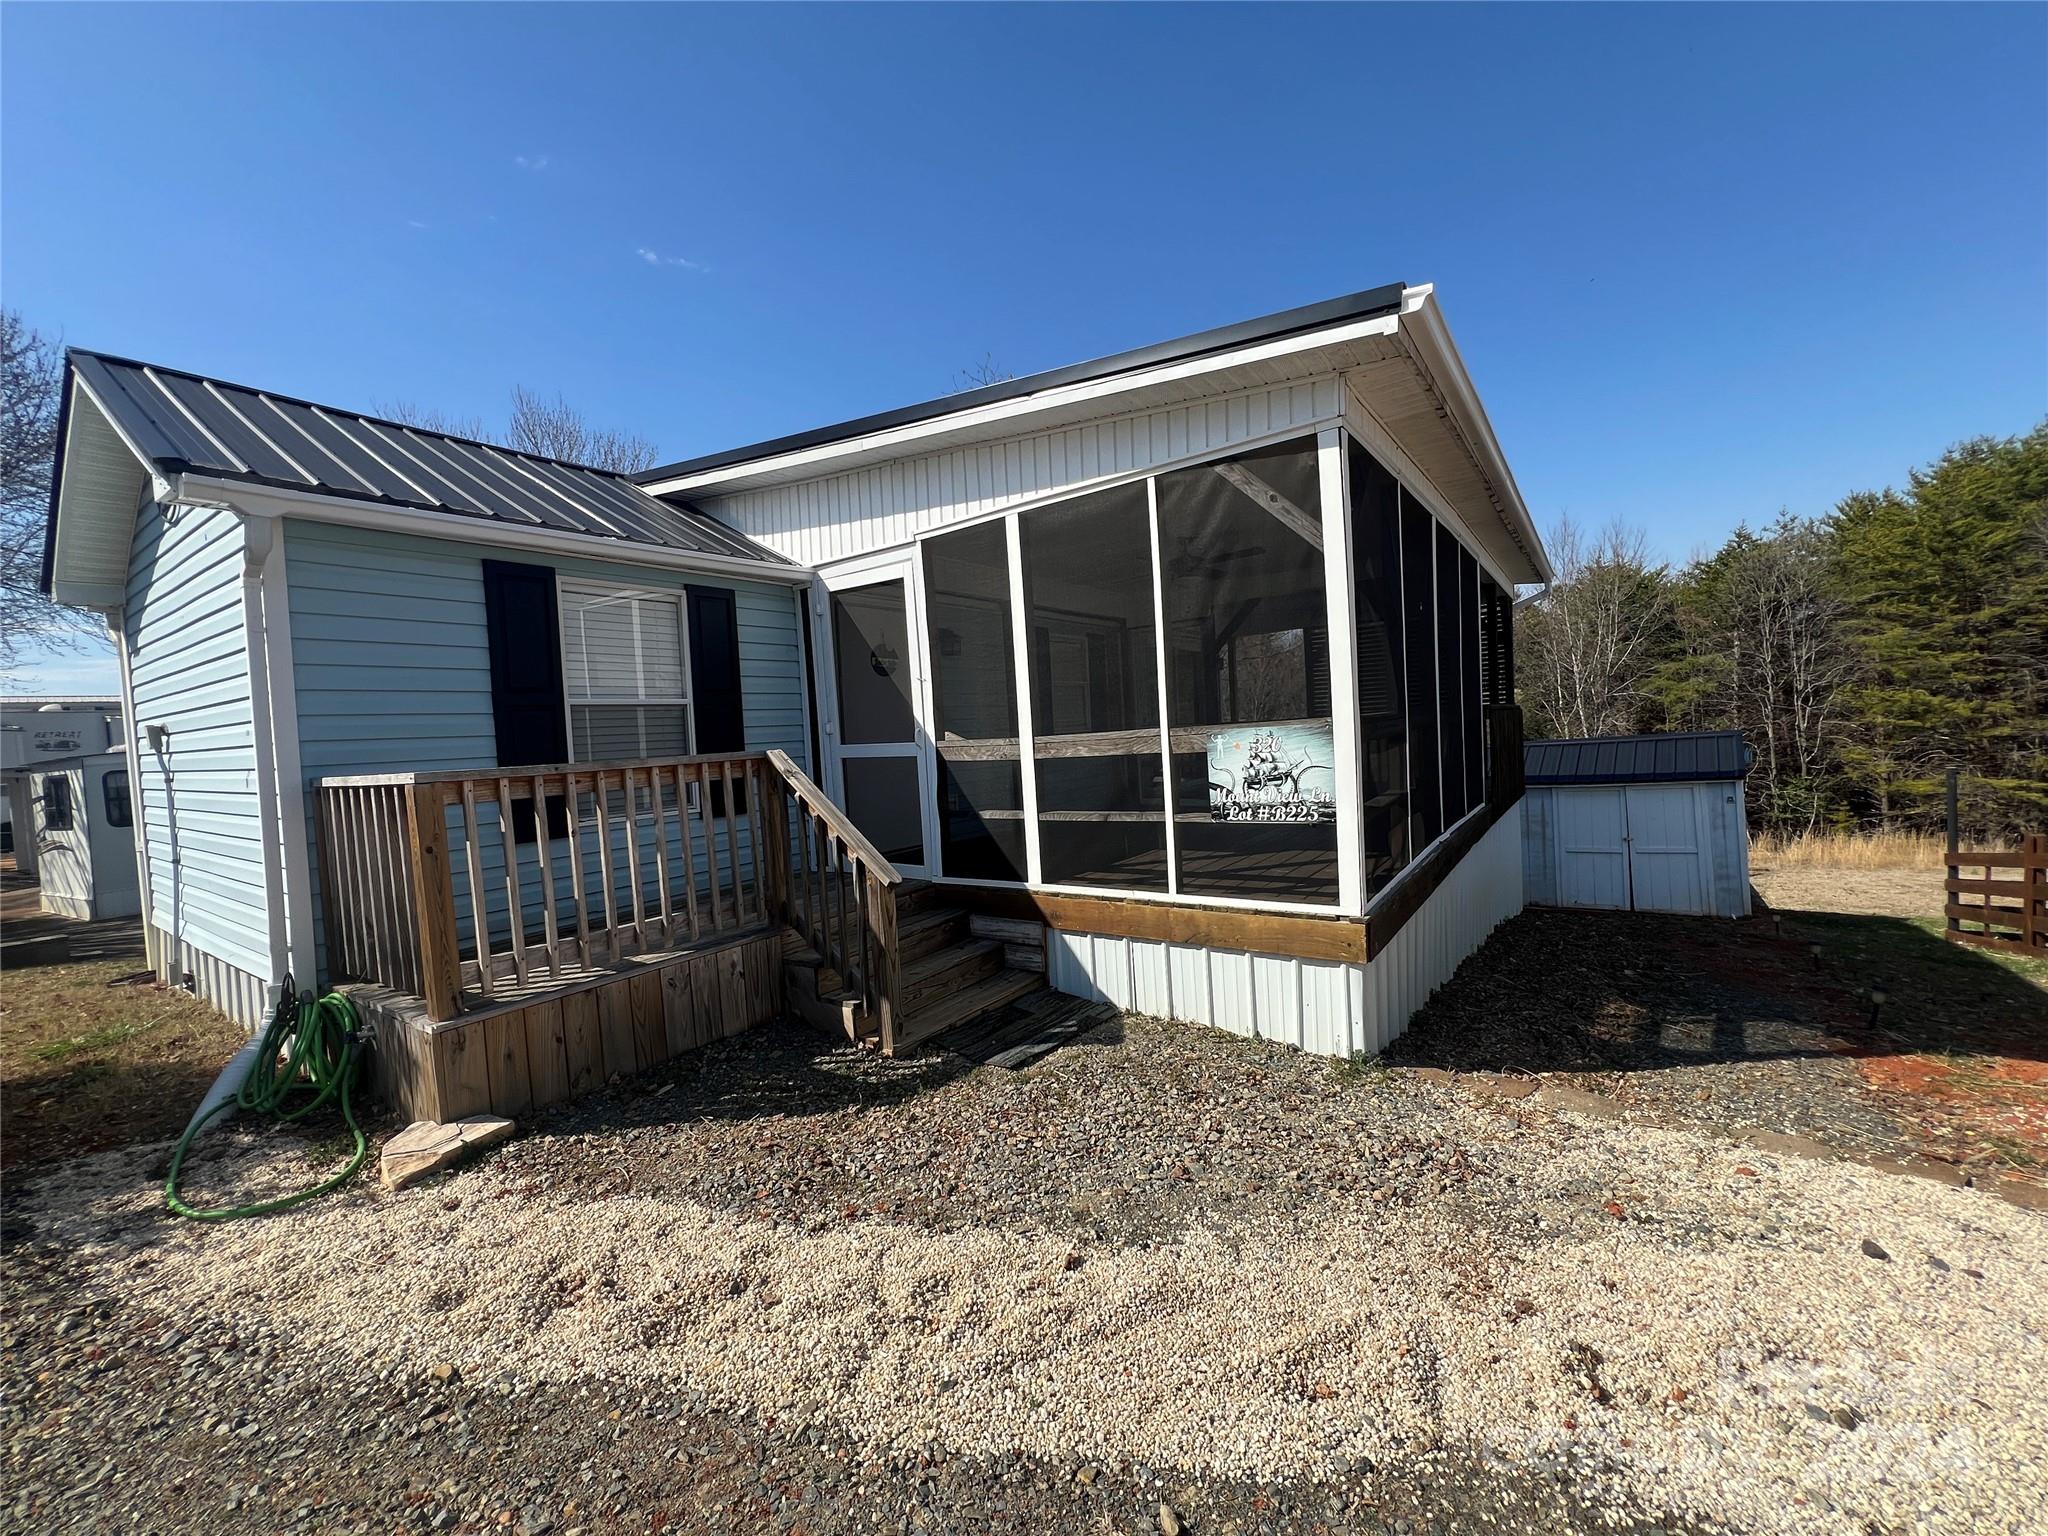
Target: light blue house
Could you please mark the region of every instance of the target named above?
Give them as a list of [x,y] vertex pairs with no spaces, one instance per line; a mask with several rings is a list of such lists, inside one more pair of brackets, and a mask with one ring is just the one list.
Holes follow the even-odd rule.
[[[1394,286],[625,478],[104,354],[71,352],[44,584],[59,600],[105,611],[119,640],[156,966],[252,1025],[282,982],[358,980],[411,999],[444,1081],[483,1073],[489,1099],[556,1096],[552,1077],[586,993],[596,991],[607,1067],[703,1037],[709,1012],[795,1006],[894,1049],[1042,986],[1342,1054],[1379,1049],[1496,922],[1521,906],[1519,718],[1512,709],[1509,614],[1515,585],[1549,578],[1544,552],[1430,289]],[[741,939],[774,941],[775,972],[691,991],[688,957]],[[447,1043],[497,1021],[486,1072]],[[509,1067],[511,1033],[541,1048]]]

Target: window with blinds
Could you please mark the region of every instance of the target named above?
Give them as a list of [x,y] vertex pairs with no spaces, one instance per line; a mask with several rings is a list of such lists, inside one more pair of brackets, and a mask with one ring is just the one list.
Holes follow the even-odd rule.
[[563,668],[570,715],[572,757],[579,762],[686,756],[690,750],[690,717],[683,635],[682,593],[609,587],[563,582],[560,587]]

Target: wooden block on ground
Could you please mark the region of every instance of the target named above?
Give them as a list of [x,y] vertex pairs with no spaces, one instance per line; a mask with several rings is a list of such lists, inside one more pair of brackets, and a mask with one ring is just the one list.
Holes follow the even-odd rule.
[[570,1098],[570,1078],[566,1051],[563,1000],[557,999],[534,1004],[524,1012],[527,1046],[527,1063],[533,1103],[544,1107]]

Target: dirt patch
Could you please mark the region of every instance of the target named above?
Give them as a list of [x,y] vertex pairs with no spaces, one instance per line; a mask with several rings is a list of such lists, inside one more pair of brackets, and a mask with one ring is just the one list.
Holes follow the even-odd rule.
[[1935,1159],[1965,1170],[2048,1182],[2048,977],[1942,940],[1937,922],[1888,916],[1800,912],[1734,923],[1705,919],[1531,909],[1501,928],[1433,999],[1389,1055],[1397,1063],[1510,1073],[1538,1073],[1648,1109],[1669,1122],[1796,1134],[1864,1156]]

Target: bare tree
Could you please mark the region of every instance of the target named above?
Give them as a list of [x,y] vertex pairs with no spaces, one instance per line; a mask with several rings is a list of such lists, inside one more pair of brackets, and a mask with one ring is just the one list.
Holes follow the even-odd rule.
[[0,310],[0,496],[5,496],[0,511],[0,672],[12,675],[23,652],[38,649],[72,650],[88,643],[103,632],[96,616],[52,602],[39,591],[63,379],[61,345],[29,326],[15,310]]
[[551,401],[520,385],[513,389],[513,404],[506,440],[508,446],[537,455],[620,473],[632,473],[651,468],[659,456],[652,442],[636,434],[593,428],[581,412],[568,404],[558,393]]
[[1615,522],[1588,539],[1567,518],[1546,541],[1557,576],[1547,590],[1518,611],[1516,645],[1518,685],[1530,715],[1531,735],[1583,737],[1631,732],[1638,729],[1649,702],[1648,683],[1662,655],[1671,620],[1663,566],[1650,563],[1643,531]]
[[1758,749],[1762,811],[1774,824],[1814,830],[1823,812],[1825,780],[1844,746],[1837,736],[1858,662],[1844,625],[1842,602],[1830,577],[1827,538],[1820,526],[1784,516],[1763,538],[1753,538],[1740,528],[1723,557],[1718,628],[1728,655],[1728,715]]
[[993,361],[992,353],[986,353],[980,362],[956,373],[947,393],[955,394],[1014,380],[1017,376],[1011,372],[998,369]]
[[481,417],[456,417],[432,407],[422,407],[404,399],[372,403],[375,415],[431,432],[479,441],[488,440]]

